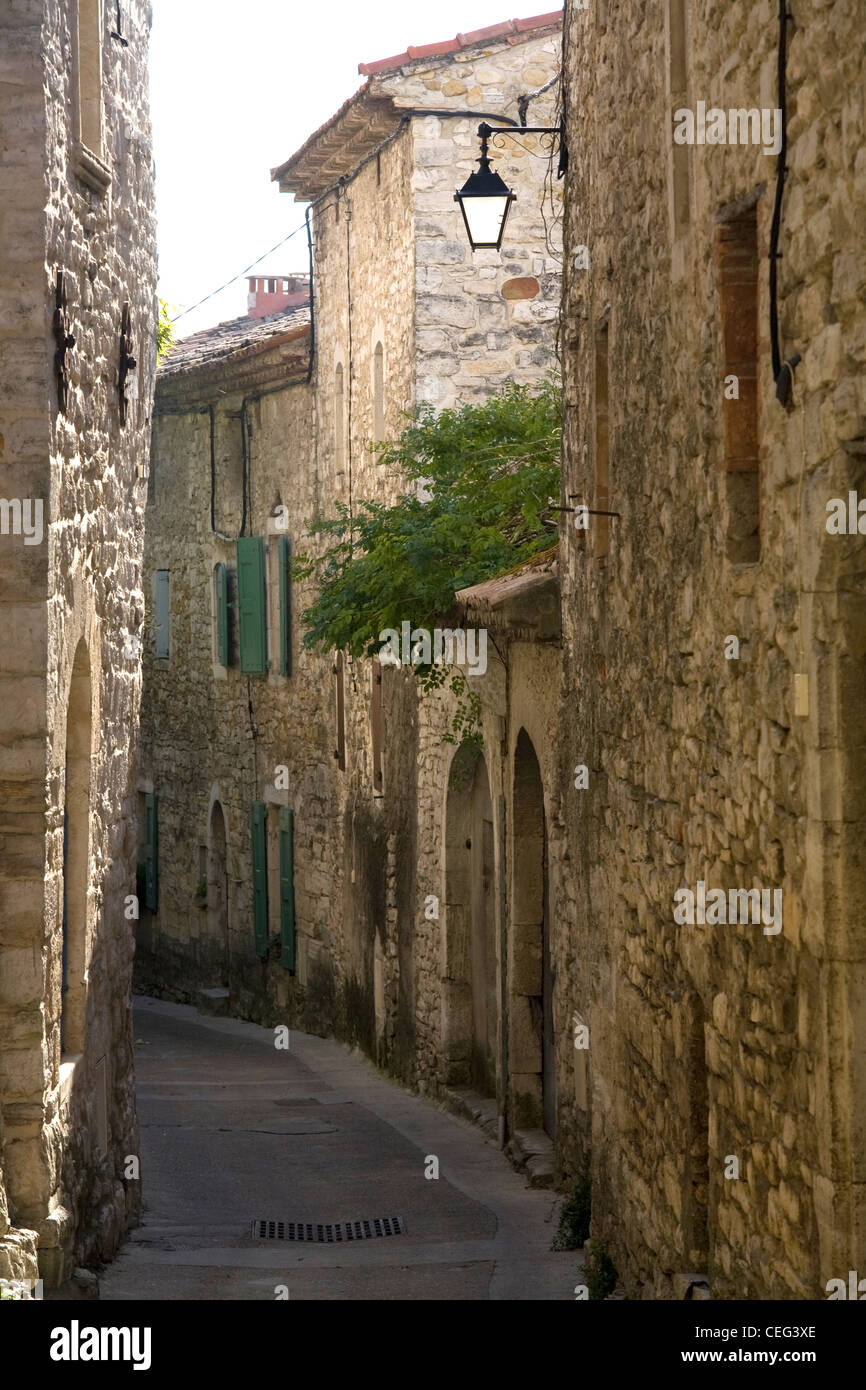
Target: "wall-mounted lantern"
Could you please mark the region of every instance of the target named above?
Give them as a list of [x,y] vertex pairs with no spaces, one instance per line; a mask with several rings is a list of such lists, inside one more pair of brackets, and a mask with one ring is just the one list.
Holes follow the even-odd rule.
[[491,168],[488,147],[490,138],[495,135],[543,134],[559,136],[560,143],[559,178],[563,175],[568,166],[563,127],[541,127],[511,126],[495,128],[484,122],[478,126],[478,135],[481,141],[481,151],[478,170],[473,172],[464,185],[454,196],[460,206],[472,250],[485,249],[500,250],[509,211],[517,196],[506,184],[499,173]]

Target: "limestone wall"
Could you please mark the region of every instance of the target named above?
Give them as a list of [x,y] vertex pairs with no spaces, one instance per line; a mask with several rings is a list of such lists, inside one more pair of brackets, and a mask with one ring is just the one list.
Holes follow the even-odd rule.
[[[140,793],[158,796],[158,909],[143,912],[138,939],[137,976],[141,988],[200,1003],[200,991],[231,986],[231,1008],[245,1016],[323,1031],[334,1028],[335,998],[342,958],[332,826],[336,813],[331,659],[303,652],[300,615],[311,599],[309,584],[292,585],[292,675],[281,676],[274,626],[269,633],[270,674],[244,674],[238,663],[237,612],[233,606],[230,622],[231,663],[222,667],[215,646],[213,568],[223,562],[231,573],[231,603],[236,605],[236,537],[243,521],[241,429],[247,428],[248,498],[244,534],[269,538],[287,535],[295,552],[303,550],[319,497],[313,458],[312,393],[306,382],[308,336],[296,331],[294,341],[259,353],[242,368],[220,362],[205,371],[175,375],[161,382],[156,404],[146,564],[148,613],[153,614],[155,572],[168,569],[171,577],[171,630],[169,659],[156,659],[152,639],[146,645]],[[266,802],[272,831],[280,805],[294,809],[295,900],[298,960],[294,976],[279,961],[279,894],[269,882],[271,956],[262,963],[254,950],[251,815],[253,802]],[[225,823],[227,899],[225,918],[214,892],[214,815]],[[213,416],[216,534],[211,528],[211,409]],[[273,569],[267,576],[272,610],[277,582]],[[268,839],[269,867],[275,871],[274,843]]]
[[[561,261],[562,184],[557,176],[558,141],[542,135],[496,136],[490,145],[493,165],[517,196],[509,214],[501,250],[471,250],[454,193],[477,167],[479,116],[458,119],[433,115],[412,120],[414,205],[416,225],[416,345],[415,399],[441,408],[480,397],[510,380],[532,381],[555,367],[556,328],[559,312]],[[451,60],[417,60],[401,71],[378,78],[375,91],[392,96],[398,109],[451,109],[485,113],[490,125],[519,119],[517,98],[554,82],[550,89],[527,106],[528,126],[556,126],[561,42],[557,28],[511,47],[495,41],[458,51]],[[532,298],[507,298],[502,288],[515,279],[536,282],[507,292],[530,294]]]
[[[80,64],[71,3],[7,6],[0,23],[4,144],[0,165],[3,210],[0,224],[0,467],[3,497],[39,499],[45,520],[42,542],[25,546],[23,536],[3,535],[3,849],[0,858],[0,956],[2,960],[0,1099],[4,1122],[3,1165],[10,1216],[38,1233],[40,1271],[50,1283],[64,1278],[74,1263],[108,1256],[137,1208],[139,1184],[124,1177],[127,1155],[137,1155],[129,1013],[133,927],[125,916],[125,897],[135,891],[135,807],[130,795],[140,683],[134,640],[142,617],[140,564],[144,498],[136,473],[146,462],[155,355],[153,187],[146,82],[150,5],[139,0],[125,8],[129,47],[111,42],[108,23],[94,38],[94,74],[101,72],[102,125],[86,132],[102,149],[82,154],[76,74]],[[55,374],[54,294],[59,270],[66,280],[66,332],[76,340],[68,355],[68,402],[62,411]],[[121,424],[118,385],[122,304],[130,302],[136,393]],[[62,1050],[60,1032],[65,804],[69,809],[67,884],[69,952]]]
[[[593,1221],[631,1294],[669,1297],[677,1272],[702,1271],[717,1298],[823,1298],[826,1281],[863,1262],[862,1066],[855,1060],[863,977],[860,757],[862,734],[854,700],[865,674],[862,624],[854,614],[865,561],[860,538],[827,535],[825,502],[863,483],[864,397],[862,8],[845,0],[832,6],[791,6],[788,67],[789,151],[778,266],[782,355],[801,352],[790,410],[775,398],[770,359],[768,261],[777,161],[754,144],[673,146],[671,112],[678,107],[775,108],[778,33],[776,7],[733,2],[721,14],[687,3],[686,49],[677,46],[679,5],[568,7],[565,43],[571,163],[566,221],[565,337],[567,396],[563,500],[602,498],[598,354],[607,321],[611,523],[608,556],[599,559],[596,522],[583,541],[566,514],[561,530],[565,656],[561,786],[577,762],[591,766],[590,789],[566,791],[571,873],[565,881],[570,927],[556,945],[560,987],[590,1024],[591,1107],[572,1114],[564,1156],[575,1172],[593,1173]],[[725,372],[718,244],[734,225],[738,204],[757,209],[758,489],[751,500],[725,464]],[[673,921],[674,893],[701,880],[709,887],[781,889],[784,927],[772,936],[756,925],[679,926]],[[738,546],[758,516],[761,555],[747,558]],[[808,711],[795,707],[795,673],[807,677]],[[728,637],[739,638],[739,658],[725,659]]]

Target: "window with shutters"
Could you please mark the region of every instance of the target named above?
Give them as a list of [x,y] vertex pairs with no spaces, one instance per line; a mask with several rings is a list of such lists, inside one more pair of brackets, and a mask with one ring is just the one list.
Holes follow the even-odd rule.
[[214,566],[212,603],[213,607],[213,660],[218,666],[227,669],[230,663],[229,592],[229,578],[227,565],[219,563]]
[[376,659],[372,660],[371,686],[371,718],[373,791],[377,794],[382,794],[384,789],[383,776],[383,757],[384,735],[382,669],[380,662]]
[[345,407],[344,368],[342,363],[337,363],[335,373],[334,408],[334,465],[337,484],[345,468]]
[[269,649],[272,654],[270,669],[275,670],[282,676],[292,675],[292,615],[291,546],[290,539],[284,534],[275,534],[268,538]]
[[268,811],[265,803],[258,802],[252,804],[251,815],[253,893],[253,914],[254,942],[256,954],[262,959],[266,959],[269,953],[267,857],[267,827]]
[[279,882],[281,966],[294,974],[296,967],[295,913],[294,890],[294,812],[289,807],[279,807]]
[[385,381],[384,350],[382,342],[378,342],[375,347],[373,362],[373,399],[374,403],[373,434],[374,441],[382,441],[385,437]]
[[337,766],[341,771],[345,770],[346,763],[345,754],[345,661],[343,652],[337,652],[333,666],[334,680],[335,747],[334,756]]
[[154,634],[154,654],[157,659],[168,659],[170,654],[170,573],[167,569],[156,570],[154,600],[155,611]]
[[244,537],[237,540],[237,571],[240,665],[242,672],[253,674],[266,674],[268,667],[267,618],[265,569],[265,543],[263,537]]
[[760,559],[760,496],[758,410],[758,260],[757,209],[754,205],[721,223],[717,237],[717,264],[722,340],[724,383],[723,409],[725,490],[727,507],[726,546],[728,558],[735,563],[754,563]]

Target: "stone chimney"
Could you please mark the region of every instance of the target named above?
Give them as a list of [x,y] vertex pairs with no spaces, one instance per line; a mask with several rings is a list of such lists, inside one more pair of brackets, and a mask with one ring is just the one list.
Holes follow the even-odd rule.
[[260,319],[279,312],[285,309],[303,307],[310,303],[309,276],[305,274],[297,274],[290,276],[258,276],[248,277],[248,314],[251,319]]

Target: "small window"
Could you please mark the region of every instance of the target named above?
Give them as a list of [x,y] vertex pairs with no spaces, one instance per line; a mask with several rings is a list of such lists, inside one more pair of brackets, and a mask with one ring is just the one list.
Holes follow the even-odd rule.
[[345,469],[345,412],[344,389],[344,369],[341,363],[336,366],[335,377],[334,406],[334,444],[335,472],[340,475]]
[[278,670],[281,676],[290,676],[292,669],[292,657],[291,566],[290,561],[291,547],[289,538],[284,533],[268,537],[268,616],[269,650],[273,655],[269,668]]
[[144,847],[143,851],[144,883],[144,907],[154,913],[158,906],[158,797],[152,793],[146,793],[144,797]]
[[[600,512],[610,511],[609,421],[608,416],[608,327],[605,323],[599,327],[596,335],[595,354],[595,509]],[[595,520],[595,556],[599,559],[605,558],[609,550],[610,518],[606,515],[596,515]]]
[[155,577],[155,657],[159,659],[168,659],[170,654],[170,572],[166,570],[157,570]]
[[228,570],[226,564],[218,563],[213,570],[213,659],[219,665],[227,669],[229,663],[229,617]]
[[385,439],[385,397],[384,374],[384,347],[380,341],[376,346],[374,354],[373,373],[374,417],[373,423],[374,439],[377,443]]
[[103,0],[77,0],[77,85],[78,133],[80,141],[93,154],[102,160],[103,154],[103,94],[102,55],[104,24],[103,19]]
[[251,813],[252,861],[253,881],[253,912],[254,942],[256,954],[263,960],[267,958],[269,951],[267,855],[267,831],[268,809],[265,803],[258,802],[252,804]]
[[341,771],[345,770],[346,763],[345,754],[345,661],[343,652],[337,652],[333,669],[334,673],[335,699],[335,742],[334,757],[338,767]]
[[283,968],[294,974],[296,967],[295,903],[294,894],[294,810],[282,806],[279,811],[279,882],[281,961]]

